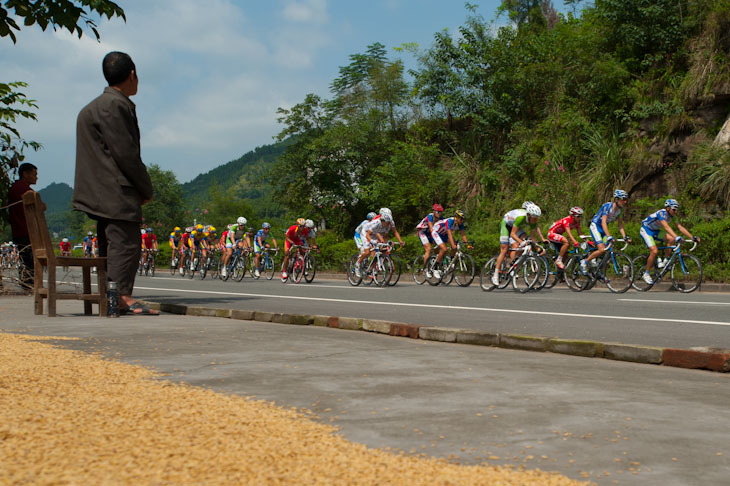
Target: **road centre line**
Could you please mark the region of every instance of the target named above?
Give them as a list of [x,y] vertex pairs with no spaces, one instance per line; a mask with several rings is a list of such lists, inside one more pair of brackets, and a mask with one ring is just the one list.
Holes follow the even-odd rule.
[[[377,287],[357,286],[357,287],[349,285],[325,285],[317,283],[317,284],[312,285],[308,284],[299,286],[305,288],[328,288],[349,289],[372,290],[377,290]],[[152,277],[156,280],[184,281],[197,281],[194,279],[182,278],[162,277]],[[247,280],[250,279],[243,277]],[[277,281],[279,278],[277,275]]]
[[640,299],[617,299],[618,301],[635,302],[659,303],[682,304],[690,304],[713,305],[730,305],[730,302],[714,302],[692,301],[678,301],[662,300]]
[[624,316],[611,316],[569,313],[490,308],[409,303],[364,301],[348,299],[273,295],[249,293],[240,293],[212,291],[170,289],[151,287],[134,287],[139,290],[166,291],[177,293],[198,293],[220,295],[297,300],[318,301],[342,303],[352,303],[374,305],[431,308],[440,309],[483,311],[489,312],[519,314],[586,318],[593,319],[625,320],[659,322],[666,322],[686,324],[696,324],[722,326],[730,326],[729,322],[690,320]]

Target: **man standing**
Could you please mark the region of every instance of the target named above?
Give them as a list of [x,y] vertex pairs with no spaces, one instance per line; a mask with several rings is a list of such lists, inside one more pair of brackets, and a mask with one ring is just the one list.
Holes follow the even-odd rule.
[[73,209],[83,212],[96,221],[100,256],[107,256],[107,273],[109,281],[117,281],[120,297],[120,312],[127,314],[158,315],[157,311],[150,310],[133,299],[132,294],[141,248],[141,237],[139,226],[142,220],[142,206],[153,199],[153,189],[149,175],[140,155],[140,134],[136,114],[135,105],[129,98],[137,93],[138,81],[136,68],[130,56],[121,52],[111,52],[105,56],[102,65],[104,75],[109,85],[102,94],[81,110],[77,120],[77,143]]
[[[34,280],[34,261],[30,244],[29,234],[22,202],[22,196],[27,192],[32,190],[30,186],[36,184],[38,177],[38,171],[37,167],[29,163],[22,163],[18,170],[18,175],[19,179],[13,183],[9,190],[8,197],[9,204],[11,204],[10,211],[10,222],[13,241],[17,245],[20,252],[20,256],[26,269],[21,277],[23,286],[29,291],[33,289]],[[13,204],[19,202],[19,204]]]

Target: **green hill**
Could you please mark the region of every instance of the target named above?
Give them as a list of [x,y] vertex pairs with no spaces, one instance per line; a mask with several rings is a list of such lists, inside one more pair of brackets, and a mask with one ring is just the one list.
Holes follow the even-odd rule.
[[68,185],[64,183],[51,183],[50,185],[38,191],[47,207],[47,214],[58,213],[63,213],[70,209],[69,205],[73,194],[73,189]]

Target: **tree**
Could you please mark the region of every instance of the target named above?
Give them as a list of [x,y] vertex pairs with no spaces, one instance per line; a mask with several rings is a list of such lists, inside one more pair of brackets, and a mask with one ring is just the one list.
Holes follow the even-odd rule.
[[143,207],[143,214],[144,222],[151,227],[157,232],[170,229],[177,225],[182,224],[183,214],[183,203],[182,190],[173,171],[164,171],[157,164],[153,164],[148,167],[148,172],[155,192],[154,199]]

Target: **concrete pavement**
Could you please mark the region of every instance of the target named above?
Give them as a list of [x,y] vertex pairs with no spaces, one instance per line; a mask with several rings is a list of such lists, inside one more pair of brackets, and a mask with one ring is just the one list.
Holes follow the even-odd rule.
[[156,368],[173,380],[273,401],[285,407],[305,408],[316,412],[322,420],[340,426],[346,438],[375,447],[387,447],[470,463],[508,464],[557,471],[577,479],[590,479],[601,485],[671,485],[724,484],[730,476],[730,449],[726,439],[730,431],[730,377],[723,374],[552,354],[400,338],[374,333],[210,317],[165,314],[158,317],[127,316],[115,319],[82,316],[80,302],[59,302],[59,317],[34,316],[30,297],[1,297],[0,302],[1,330],[29,334],[80,337],[80,341],[58,341],[58,345],[89,351],[99,351],[110,357]]

